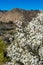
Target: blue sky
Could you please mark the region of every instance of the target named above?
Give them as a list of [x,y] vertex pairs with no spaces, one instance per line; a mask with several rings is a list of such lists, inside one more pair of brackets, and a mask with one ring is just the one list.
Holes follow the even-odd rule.
[[38,10],[43,10],[43,0],[0,0],[0,9],[3,10],[10,10],[14,8],[19,8],[29,10],[33,9],[34,10],[38,9],[36,10],[40,9]]

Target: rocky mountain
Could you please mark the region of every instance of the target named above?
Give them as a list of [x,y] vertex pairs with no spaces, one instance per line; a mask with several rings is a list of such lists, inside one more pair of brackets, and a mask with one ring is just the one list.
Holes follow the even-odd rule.
[[25,18],[23,19],[31,21],[30,20],[34,17],[35,17],[39,11],[38,10],[34,11],[33,10],[29,11],[19,9],[15,8],[17,9],[14,9],[10,11],[0,11],[0,21],[6,22],[11,21],[17,22],[15,21],[17,20],[21,20],[21,18]]
[[[36,10],[32,10],[28,11],[20,9],[12,9],[14,10],[3,12],[4,11],[0,11],[0,38],[5,42],[3,43],[0,41],[0,45],[2,46],[1,44],[5,44],[6,45],[2,45],[6,47],[2,47],[4,48],[2,50],[0,46],[0,48],[2,51],[0,53],[1,58],[0,59],[0,64],[3,65],[43,65],[43,11]],[[3,55],[2,53],[3,51]],[[4,61],[3,59],[4,57]]]

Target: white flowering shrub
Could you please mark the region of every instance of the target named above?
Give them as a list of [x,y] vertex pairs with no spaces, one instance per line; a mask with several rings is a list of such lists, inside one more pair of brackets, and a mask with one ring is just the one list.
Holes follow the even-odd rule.
[[38,18],[37,16],[34,20],[33,18],[32,21],[28,22],[27,26],[24,27],[20,26],[20,28],[16,28],[16,32],[17,31],[15,35],[14,33],[14,40],[11,44],[7,49],[8,54],[7,54],[10,58],[11,56],[11,61],[5,64],[10,65],[43,65],[43,40],[42,42],[43,38],[43,24],[42,26],[43,20],[43,13],[39,13]]

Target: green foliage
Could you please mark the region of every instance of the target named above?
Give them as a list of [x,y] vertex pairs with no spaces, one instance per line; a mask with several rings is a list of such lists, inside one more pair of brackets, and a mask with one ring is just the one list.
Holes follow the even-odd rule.
[[5,52],[7,47],[5,42],[1,39],[0,40],[0,65],[1,65],[7,61],[10,61],[8,60],[10,59],[5,56],[4,58],[4,52]]

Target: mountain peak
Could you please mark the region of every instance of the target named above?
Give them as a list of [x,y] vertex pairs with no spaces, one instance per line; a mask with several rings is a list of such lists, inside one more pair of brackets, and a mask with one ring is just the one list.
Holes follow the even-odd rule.
[[23,18],[28,21],[32,21],[30,20],[34,17],[36,17],[37,13],[41,12],[38,10],[25,10],[17,8],[16,8],[14,9],[13,9],[9,11],[3,10],[5,11],[1,10],[0,11],[0,21],[5,21],[3,22],[12,21],[19,20],[20,17],[22,17],[21,20]]

